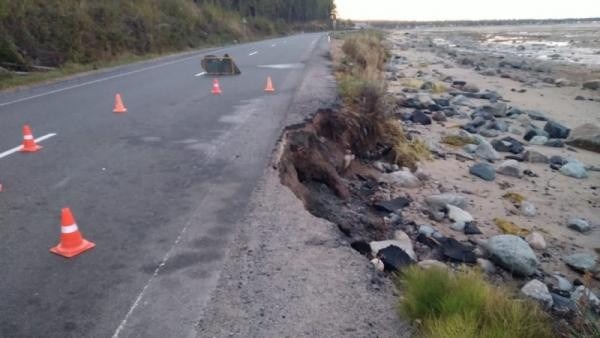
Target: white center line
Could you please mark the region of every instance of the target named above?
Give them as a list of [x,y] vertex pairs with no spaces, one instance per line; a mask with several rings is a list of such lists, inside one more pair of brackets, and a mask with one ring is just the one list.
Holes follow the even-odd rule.
[[[2,153],[0,153],[0,159],[1,159],[8,156],[13,154],[21,150],[23,146],[21,145],[16,147]],[[58,134],[54,133],[51,133],[46,135],[45,135],[36,139],[35,140],[36,143],[38,143],[55,136]]]
[[[170,65],[187,61],[193,59],[198,58],[198,55],[202,55],[202,53],[197,53],[192,56],[179,59],[155,65],[135,70],[106,77],[82,83],[53,90],[39,94],[26,97],[18,99],[11,101],[0,103],[0,107],[6,106],[50,95],[85,86],[106,81],[131,75],[143,72],[154,69],[165,67]],[[213,51],[218,52],[224,49]]]
[[252,52],[248,55],[251,56],[258,54],[258,51],[253,51],[255,52]]
[[193,75],[196,77],[204,76],[206,73],[207,72],[202,72],[197,74]]

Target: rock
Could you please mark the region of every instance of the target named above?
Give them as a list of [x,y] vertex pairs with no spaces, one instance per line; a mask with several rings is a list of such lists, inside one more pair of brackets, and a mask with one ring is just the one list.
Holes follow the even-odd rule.
[[417,233],[422,234],[428,237],[432,237],[433,235],[436,231],[434,228],[428,225],[420,225]]
[[547,137],[549,136],[548,133],[543,130],[536,127],[531,127],[533,128],[528,129],[523,138],[527,141],[531,141],[535,136],[543,136]]
[[600,90],[600,79],[598,80],[593,80],[585,82],[582,84],[583,89],[596,90]]
[[419,104],[421,108],[423,108],[428,109],[433,106],[436,106],[436,104],[433,100],[430,95],[423,93],[419,93],[415,98],[416,100]]
[[548,140],[548,138],[544,136],[538,135],[539,136],[534,136],[529,142],[534,145],[544,145]]
[[529,282],[521,288],[521,292],[525,295],[531,298],[536,300],[541,303],[547,308],[550,308],[553,304],[553,300],[551,295],[546,285],[539,281],[534,279]]
[[537,212],[537,210],[534,204],[530,202],[526,201],[525,201],[521,204],[520,208],[521,214],[527,217],[532,217],[536,216]]
[[527,236],[526,239],[527,243],[534,249],[539,250],[545,250],[547,246],[545,241],[543,235],[537,232],[533,232]]
[[435,260],[424,260],[417,263],[418,266],[424,269],[436,268],[441,269],[448,269],[448,267],[445,263]]
[[483,129],[479,131],[479,134],[485,137],[492,138],[496,137],[500,135],[500,132],[496,130],[488,129]]
[[523,160],[530,163],[549,163],[549,158],[543,154],[537,151],[533,150],[527,150],[523,155]]
[[481,258],[477,258],[477,263],[479,266],[485,273],[490,274],[494,274],[496,271],[496,269],[494,265],[491,261]]
[[495,170],[493,166],[487,163],[482,162],[474,165],[470,167],[470,173],[487,181],[493,181],[495,178]]
[[587,178],[588,176],[587,172],[584,166],[577,162],[570,162],[560,167],[559,171],[563,174],[563,175],[576,178],[581,179]]
[[519,154],[523,152],[524,148],[522,143],[511,137],[507,137],[497,140],[493,140],[491,143],[493,147],[496,151],[505,152],[509,152],[515,154]]
[[437,111],[433,113],[431,118],[435,121],[442,122],[448,121],[447,120],[447,118],[444,112],[440,111]]
[[562,296],[555,293],[551,293],[553,300],[553,311],[558,315],[563,317],[567,316],[571,316],[578,311],[577,304],[572,300],[568,298]]
[[468,84],[463,85],[461,89],[466,92],[475,93],[479,92],[480,91],[478,87],[475,85],[471,83],[466,83]]
[[405,240],[391,240],[377,241],[373,241],[369,243],[372,251],[372,256],[377,256],[381,250],[390,246],[393,246],[403,250],[411,259],[416,260],[416,255],[413,249],[413,246],[411,241],[407,235]]
[[544,128],[544,132],[545,131],[548,133],[550,138],[561,139],[565,139],[569,136],[570,132],[570,129],[561,124],[557,122],[549,120],[546,124]]
[[568,227],[572,229],[582,233],[586,233],[590,231],[591,227],[589,223],[582,219],[576,218],[570,218],[568,222]]
[[533,120],[540,121],[547,121],[548,119],[544,113],[536,111],[534,111],[530,110],[532,111],[527,111],[527,115]]
[[520,276],[529,276],[535,273],[538,265],[538,261],[532,249],[524,240],[517,236],[513,235],[496,235],[487,240],[485,247],[490,256],[491,260],[508,271]]
[[469,213],[455,206],[448,204],[446,206],[448,210],[448,218],[455,222],[451,227],[454,230],[458,231],[463,232],[466,223],[474,221],[474,218]]
[[476,152],[478,146],[474,144],[468,144],[464,146],[463,149],[466,153],[473,154]]
[[382,272],[385,270],[385,266],[383,262],[378,258],[375,258],[370,261],[378,271]]
[[422,169],[420,168],[418,168],[415,173],[415,176],[421,181],[427,181],[431,178],[430,174],[429,174]]
[[388,174],[384,174],[380,175],[379,180],[381,182],[387,182],[388,184],[397,185],[407,188],[417,188],[421,186],[421,183],[417,177],[408,170],[404,169],[405,170],[396,171]]
[[519,127],[513,126],[509,126],[508,131],[510,133],[516,135],[522,135],[523,133],[523,132]]
[[430,125],[432,122],[431,118],[424,113],[420,110],[415,110],[412,114],[410,120],[414,123],[418,123],[424,125]]
[[598,257],[594,253],[581,252],[580,253],[576,253],[568,256],[564,259],[566,264],[570,267],[577,271],[582,272],[596,272],[596,266]]
[[550,139],[543,145],[549,147],[560,148],[564,147],[565,141],[560,139]]
[[355,241],[351,243],[351,247],[355,250],[359,252],[361,255],[368,256],[372,254],[372,250],[370,246],[366,241],[360,240],[359,241]]
[[600,153],[600,127],[591,123],[587,123],[576,128],[572,130],[569,137],[566,142],[569,145],[583,149],[589,150],[595,152]]
[[389,246],[378,251],[378,258],[383,262],[385,271],[394,272],[401,271],[405,267],[410,265],[414,263],[410,256],[406,252],[399,248],[395,246]]
[[463,244],[452,238],[447,238],[441,242],[441,246],[444,257],[451,261],[456,262],[470,264],[476,263],[476,257],[474,253],[472,248]]
[[500,156],[489,142],[488,142],[484,140],[477,147],[475,153],[476,155],[482,159],[486,160],[493,161],[500,159]]
[[447,205],[452,205],[461,208],[467,208],[467,200],[465,196],[459,194],[453,193],[442,193],[444,194],[432,195],[425,198],[425,203],[431,208],[437,211],[445,210]]
[[552,167],[553,165],[559,168],[568,163],[569,161],[562,157],[557,155],[550,157],[550,163]]
[[582,95],[577,95],[575,98],[576,101],[582,101],[586,100],[585,97],[581,96]]
[[482,106],[482,110],[490,113],[495,117],[505,117],[507,116],[508,108],[507,104],[503,102],[497,102]]
[[573,288],[573,286],[571,282],[567,279],[562,276],[558,275],[559,274],[554,274],[553,276],[556,280],[557,278],[558,286],[557,284],[558,289],[562,291],[566,291],[570,292]]
[[464,228],[464,234],[469,235],[473,235],[482,234],[482,233],[478,227],[473,223],[475,222],[466,222]]
[[386,212],[391,213],[403,208],[404,208],[410,204],[410,200],[404,197],[400,197],[395,199],[387,201],[378,202],[373,205],[377,210]]
[[521,168],[519,162],[515,160],[507,160],[502,163],[499,167],[497,171],[497,173],[508,176],[516,177],[519,178],[523,176]]
[[576,303],[580,303],[581,299],[584,298],[588,303],[594,307],[600,307],[600,299],[590,290],[584,286],[580,285],[574,290],[571,296],[571,300],[575,301]]

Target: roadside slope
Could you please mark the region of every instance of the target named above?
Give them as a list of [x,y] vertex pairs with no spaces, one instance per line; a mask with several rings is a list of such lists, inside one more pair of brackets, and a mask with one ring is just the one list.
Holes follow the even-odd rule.
[[[254,193],[247,217],[240,224],[216,288],[198,326],[198,337],[297,337],[301,336],[338,337],[409,337],[408,325],[397,319],[392,286],[389,280],[374,270],[369,262],[354,252],[333,223],[313,216],[305,209],[301,201],[286,187],[281,184],[278,170],[274,167],[266,169],[262,182]],[[285,120],[287,125],[299,123],[320,108],[331,104],[335,99],[335,83],[331,72],[331,62],[314,62],[308,66],[306,75]],[[277,161],[277,152],[272,160]]]

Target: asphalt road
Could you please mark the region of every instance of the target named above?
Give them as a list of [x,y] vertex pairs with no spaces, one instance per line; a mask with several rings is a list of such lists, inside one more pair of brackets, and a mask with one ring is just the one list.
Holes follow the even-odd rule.
[[[52,84],[0,95],[0,182],[5,190],[0,195],[0,337],[195,337],[195,326],[214,287],[236,224],[242,220],[252,192],[264,170],[295,92],[303,79],[306,64],[322,58],[328,47],[326,34],[300,35],[186,54],[121,67]],[[52,254],[47,250],[58,243],[60,231],[60,209],[70,206],[86,239],[96,243],[96,248],[70,260]],[[212,77],[200,76],[200,57],[212,53],[232,55],[243,72],[240,76],[220,78],[223,96],[211,96]],[[26,122],[30,124],[36,137],[54,134],[40,143],[44,148],[35,154],[5,153],[22,142],[21,128]],[[122,115],[112,113],[115,92],[121,93],[129,112]],[[263,91],[267,76],[272,76],[277,92],[269,95]]]

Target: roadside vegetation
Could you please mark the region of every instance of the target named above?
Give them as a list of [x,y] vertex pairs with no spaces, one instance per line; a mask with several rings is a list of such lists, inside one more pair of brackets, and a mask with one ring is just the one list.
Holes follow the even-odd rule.
[[533,302],[516,298],[506,289],[493,286],[484,280],[480,273],[470,270],[454,272],[435,268],[427,269],[413,267],[405,270],[397,279],[397,283],[402,292],[399,304],[399,311],[402,316],[410,319],[417,324],[424,337],[435,338],[536,338],[555,337],[549,316]]
[[18,1],[0,0],[0,89],[12,86],[155,56],[195,48],[250,40],[298,31],[323,30],[329,28],[329,12],[334,9],[333,0],[314,0],[302,2],[287,0],[225,1],[205,0],[146,0],[124,1],[62,0],[51,1],[39,0]]
[[406,167],[415,168],[418,161],[429,157],[428,151],[422,140],[412,139],[406,136],[397,120],[393,118],[392,113],[394,104],[393,99],[388,96],[384,73],[384,68],[390,57],[390,51],[385,42],[385,36],[381,31],[368,30],[336,36],[343,39],[341,50],[343,55],[339,61],[337,69],[337,78],[340,95],[345,104],[345,108],[342,113],[347,115],[348,125],[355,126],[354,131],[359,142],[355,148],[356,153],[361,154],[377,152],[377,148],[382,146],[390,148],[389,157],[390,162]]

